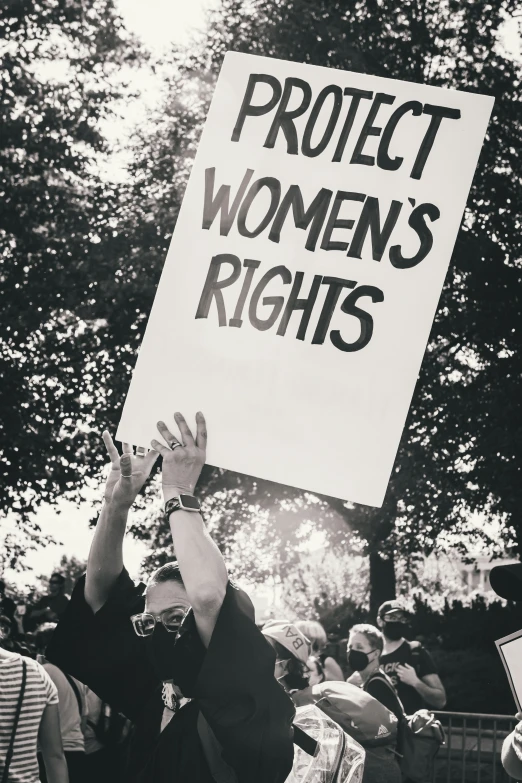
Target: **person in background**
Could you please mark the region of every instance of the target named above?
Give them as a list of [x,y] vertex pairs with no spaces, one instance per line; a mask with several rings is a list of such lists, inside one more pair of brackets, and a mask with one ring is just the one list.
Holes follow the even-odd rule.
[[17,638],[16,627],[14,620],[6,616],[0,615],[0,648],[26,656],[32,656],[32,653],[28,645],[21,639]]
[[308,666],[311,650],[311,642],[294,623],[283,621],[267,622],[261,631],[275,652],[276,656],[274,676],[287,692],[297,691],[308,687],[310,672]]
[[384,634],[384,647],[380,662],[381,667],[395,688],[404,708],[406,714],[410,715],[423,708],[443,709],[446,703],[446,693],[430,653],[418,642],[410,642],[405,637],[408,627],[410,616],[404,605],[400,601],[392,600],[382,604],[378,612],[378,624]]
[[65,577],[58,573],[53,573],[49,582],[49,593],[38,600],[34,606],[28,611],[26,615],[29,625],[28,630],[34,630],[34,628],[44,622],[57,622],[66,610],[70,599],[64,594],[65,582]]
[[[357,624],[350,630],[347,648],[347,663],[354,673],[347,681],[357,685],[374,698],[381,702],[390,712],[394,713],[400,723],[404,713],[402,706],[392,683],[380,667],[380,659],[384,644],[384,637],[377,627],[368,624]],[[394,747],[366,748],[366,759],[363,783],[400,783],[402,777]]]
[[[39,783],[39,770],[37,756],[37,743],[41,747],[48,783],[68,783],[68,772],[61,738],[58,707],[58,695],[56,687],[41,665],[34,660],[0,648],[0,767],[5,783]],[[18,721],[15,726],[16,717],[19,704],[20,708]],[[10,763],[8,765],[10,745],[12,750]],[[14,726],[14,741],[11,746]]]
[[[59,700],[58,704],[61,734],[63,747],[68,769],[70,783],[88,783],[85,774],[85,744],[83,732],[84,718],[86,711],[86,701],[85,686],[68,675],[64,674],[58,667],[46,660],[45,653],[56,627],[56,623],[45,623],[38,628],[35,634],[35,641],[38,654],[37,660],[43,667],[56,687]],[[39,758],[41,783],[47,783],[43,758]]]
[[341,668],[334,658],[330,656],[325,652],[328,642],[326,631],[322,625],[316,621],[298,621],[294,624],[309,640],[311,644],[311,654],[308,663],[308,667],[310,670],[310,685],[326,681],[342,681],[344,676]]
[[0,579],[0,615],[7,617],[13,621],[16,608],[15,601],[9,597],[5,595],[5,589],[6,585],[3,579]]
[[[309,704],[311,687],[316,683],[309,682],[308,662],[310,658],[311,644],[309,640],[295,623],[280,621],[271,623],[265,625],[262,631],[276,653],[275,676],[282,686],[292,697],[296,705]],[[365,748],[366,756],[362,783],[401,783],[401,775],[393,747],[379,747],[377,748]],[[344,678],[340,680],[344,683]]]
[[86,780],[95,783],[119,783],[124,780],[124,765],[119,746],[105,745],[97,734],[96,727],[99,723],[102,710],[104,705],[101,699],[89,688],[85,686],[86,706],[86,719],[84,727],[85,751],[85,768]]
[[[522,563],[494,567],[490,573],[490,584],[495,593],[506,600],[514,602],[522,602]],[[501,755],[502,765],[510,777],[522,782],[522,712],[517,712],[516,717],[518,722],[514,729],[504,740]]]
[[360,686],[368,693],[383,704],[389,710],[395,714],[399,722],[405,713],[392,683],[380,666],[381,657],[384,645],[384,638],[382,632],[377,628],[369,624],[360,624],[355,626],[350,630],[347,648],[347,661],[354,674],[346,680]]

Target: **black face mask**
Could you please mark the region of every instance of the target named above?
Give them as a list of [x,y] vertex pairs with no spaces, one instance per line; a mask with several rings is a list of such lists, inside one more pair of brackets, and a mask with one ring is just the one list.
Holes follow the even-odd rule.
[[391,641],[397,641],[401,639],[405,634],[407,628],[407,624],[402,622],[385,622],[383,630],[386,637]]
[[169,633],[162,624],[158,622],[153,633],[144,639],[147,649],[147,655],[152,667],[158,678],[162,681],[172,680],[180,689],[184,696],[188,698],[192,697],[194,688],[205,653],[205,649],[199,639],[190,634],[183,634]]
[[[351,669],[355,671],[363,671],[370,664],[369,654],[358,650],[350,649],[348,652],[348,663]],[[374,653],[374,650],[370,651]]]

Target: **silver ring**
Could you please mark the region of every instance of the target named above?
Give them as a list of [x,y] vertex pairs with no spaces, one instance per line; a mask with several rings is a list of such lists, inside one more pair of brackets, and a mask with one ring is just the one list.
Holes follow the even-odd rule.
[[172,451],[176,449],[175,448],[184,446],[180,442],[174,441],[170,444],[170,448]]
[[129,478],[132,477],[132,473],[129,475],[123,474],[122,472],[121,476],[125,478]]

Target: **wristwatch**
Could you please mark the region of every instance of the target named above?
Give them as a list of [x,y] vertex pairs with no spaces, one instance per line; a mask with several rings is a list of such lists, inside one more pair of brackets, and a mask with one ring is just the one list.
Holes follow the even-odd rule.
[[183,510],[193,512],[199,512],[201,509],[200,503],[198,499],[191,495],[185,494],[181,494],[168,500],[165,504],[165,514],[168,519],[173,512],[179,510]]

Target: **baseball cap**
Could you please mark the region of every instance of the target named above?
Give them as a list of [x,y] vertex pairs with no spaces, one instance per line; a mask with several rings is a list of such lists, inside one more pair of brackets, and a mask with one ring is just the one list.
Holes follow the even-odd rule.
[[399,600],[390,600],[383,603],[380,607],[378,611],[378,615],[382,620],[386,616],[397,614],[404,614],[409,616],[411,614],[404,604]]
[[499,596],[510,601],[522,601],[522,563],[517,563],[513,564],[496,566],[492,569],[489,575],[490,584],[495,593]]
[[287,649],[296,658],[306,664],[310,655],[311,649],[311,643],[307,638],[293,623],[285,622],[270,622],[261,630],[264,635],[276,641]]

